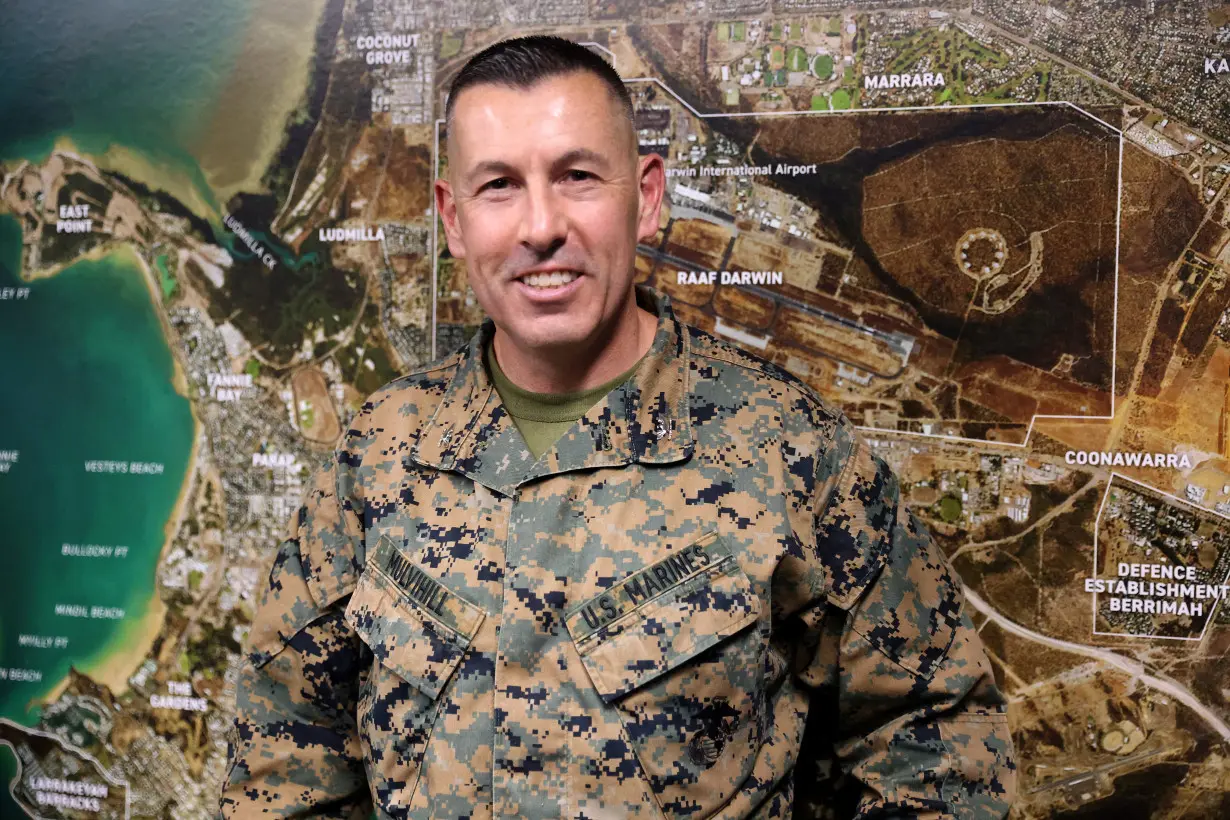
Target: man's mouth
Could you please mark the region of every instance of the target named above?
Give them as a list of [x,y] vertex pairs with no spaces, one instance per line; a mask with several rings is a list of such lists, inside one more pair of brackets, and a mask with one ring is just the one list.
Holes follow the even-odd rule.
[[551,272],[541,272],[526,274],[518,279],[532,288],[544,290],[566,286],[578,278],[579,274],[573,271],[553,271]]

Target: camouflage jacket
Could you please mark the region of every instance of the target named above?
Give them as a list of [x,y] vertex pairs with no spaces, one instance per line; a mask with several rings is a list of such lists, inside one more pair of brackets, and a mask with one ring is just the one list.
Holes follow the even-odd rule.
[[465,349],[377,391],[357,415],[328,468],[320,472],[275,559],[258,608],[240,678],[222,816],[305,816],[407,818],[1000,817],[1015,790],[1015,768],[1004,703],[948,562],[902,503],[896,478],[851,426],[794,376],[676,320],[667,298],[638,286],[638,298],[660,317],[653,345],[633,377],[593,407],[539,460],[532,459],[482,365],[489,320]]

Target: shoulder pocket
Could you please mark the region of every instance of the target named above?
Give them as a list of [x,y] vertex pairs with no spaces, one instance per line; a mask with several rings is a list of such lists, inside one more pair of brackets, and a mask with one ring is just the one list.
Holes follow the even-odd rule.
[[448,590],[415,565],[386,538],[382,536],[345,610],[346,621],[370,648],[376,660],[433,699],[437,697],[460,661],[487,614],[480,608]]
[[615,710],[665,816],[706,816],[724,804],[750,774],[758,751],[765,714],[764,687],[768,624],[757,626],[763,606],[750,581],[718,534],[710,534],[654,565],[632,575],[568,613],[567,626],[586,671],[602,700]]

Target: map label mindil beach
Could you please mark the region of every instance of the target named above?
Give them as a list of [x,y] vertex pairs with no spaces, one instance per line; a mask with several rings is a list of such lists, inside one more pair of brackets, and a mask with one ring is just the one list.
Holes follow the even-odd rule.
[[108,796],[109,790],[107,786],[100,783],[67,780],[39,776],[32,779],[31,786],[35,793],[35,798],[38,804],[82,811],[102,812],[102,800]]
[[15,450],[0,450],[0,474],[4,474],[9,473],[13,465],[17,463],[19,458],[19,451]]
[[30,293],[30,287],[4,287],[0,289],[0,301],[21,300],[28,300]]
[[77,604],[68,604],[56,603],[55,608],[55,615],[63,617],[86,618],[108,620],[122,620],[125,616],[125,609],[117,607],[88,606]]
[[68,636],[59,636],[28,634],[19,634],[18,639],[18,645],[21,647],[28,647],[42,649],[63,649],[68,647],[69,641]]
[[221,402],[231,402],[239,400],[243,396],[244,390],[253,387],[253,377],[249,374],[211,373],[206,376],[211,398]]
[[1149,467],[1164,467],[1180,469],[1191,469],[1193,465],[1188,454],[1127,452],[1119,451],[1108,452],[1104,451],[1066,451],[1064,460],[1071,465]]
[[61,555],[69,557],[102,558],[126,558],[128,554],[128,547],[121,545],[117,546],[107,545],[61,543]]
[[364,60],[369,65],[394,64],[408,64],[412,61],[413,51],[418,45],[419,34],[383,34],[363,35],[356,38],[356,49],[364,54]]
[[1204,74],[1223,74],[1230,73],[1230,58],[1222,57],[1206,57],[1204,60]]
[[716,283],[727,285],[779,285],[784,283],[784,273],[780,271],[677,271],[677,284],[684,285],[712,285]]
[[41,682],[43,673],[39,670],[24,668],[10,668],[0,667],[0,680],[15,682],[21,682],[34,683]]
[[369,226],[354,228],[320,228],[318,232],[319,239],[324,242],[384,241],[385,237],[382,227],[377,226],[374,230]]
[[864,89],[869,90],[906,88],[936,88],[945,86],[945,79],[943,73],[924,73],[884,74],[870,74],[864,76]]
[[231,215],[227,214],[224,218],[224,223],[264,265],[271,270],[277,266],[277,259],[258,241],[244,225]]
[[57,233],[90,233],[93,229],[92,225],[93,221],[89,216],[90,207],[87,203],[77,205],[60,205],[59,210],[59,216],[56,227]]

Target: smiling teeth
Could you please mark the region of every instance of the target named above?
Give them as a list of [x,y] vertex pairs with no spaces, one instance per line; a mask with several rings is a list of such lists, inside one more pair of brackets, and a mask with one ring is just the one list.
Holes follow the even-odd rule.
[[558,287],[569,284],[578,277],[577,273],[569,271],[556,271],[548,273],[534,273],[523,277],[522,281],[531,287],[542,288]]

